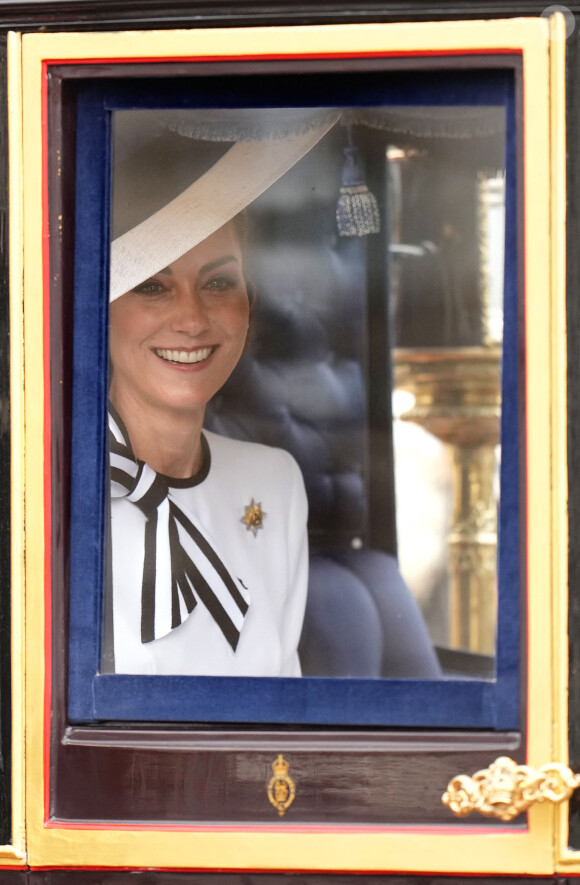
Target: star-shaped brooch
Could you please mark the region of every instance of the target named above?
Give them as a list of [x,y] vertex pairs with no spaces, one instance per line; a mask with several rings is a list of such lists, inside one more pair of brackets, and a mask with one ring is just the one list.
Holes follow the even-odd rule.
[[256,503],[252,497],[250,504],[245,507],[245,513],[240,521],[246,525],[247,530],[252,532],[256,536],[259,529],[263,529],[263,520],[267,514],[262,509],[261,503]]

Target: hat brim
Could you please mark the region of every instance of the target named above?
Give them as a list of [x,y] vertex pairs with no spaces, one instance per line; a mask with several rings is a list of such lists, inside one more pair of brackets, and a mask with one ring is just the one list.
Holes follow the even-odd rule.
[[278,180],[317,144],[341,116],[337,110],[336,116],[300,134],[253,141],[237,142],[204,174],[158,211],[113,241],[111,247],[110,284],[110,300],[113,301],[171,263],[197,245],[241,212]]

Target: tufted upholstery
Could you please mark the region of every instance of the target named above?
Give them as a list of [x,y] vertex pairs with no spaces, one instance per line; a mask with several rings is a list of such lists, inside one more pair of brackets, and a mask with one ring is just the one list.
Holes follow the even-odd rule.
[[[373,346],[373,316],[369,321],[368,244],[363,240],[338,238],[334,218],[334,206],[340,182],[342,132],[333,133],[254,206],[251,276],[258,291],[253,310],[251,339],[247,351],[232,377],[208,408],[206,426],[220,433],[280,446],[291,452],[302,468],[308,496],[311,561],[308,606],[300,650],[304,675],[331,676],[435,678],[441,673],[419,611],[397,568],[394,545],[394,513],[391,506],[379,526],[368,505],[372,494],[389,502],[392,488],[392,444],[389,413],[381,431],[382,456],[378,464],[369,439],[376,430],[367,418],[377,405],[369,402],[369,352]],[[390,381],[386,375],[374,383],[389,409]],[[374,254],[381,253],[380,242],[374,244]]]

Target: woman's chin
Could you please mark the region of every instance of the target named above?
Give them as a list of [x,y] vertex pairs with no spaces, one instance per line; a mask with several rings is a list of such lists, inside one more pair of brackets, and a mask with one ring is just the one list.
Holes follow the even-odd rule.
[[196,415],[200,412],[204,412],[207,403],[213,394],[206,397],[201,395],[176,395],[165,397],[158,402],[159,409],[169,415],[175,414],[176,416],[185,415]]

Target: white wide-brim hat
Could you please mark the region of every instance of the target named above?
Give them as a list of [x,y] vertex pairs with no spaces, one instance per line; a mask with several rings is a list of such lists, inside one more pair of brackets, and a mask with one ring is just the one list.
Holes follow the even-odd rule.
[[[239,111],[117,111],[113,200],[113,234],[110,271],[110,301],[116,299],[173,262],[220,228],[253,202],[312,149],[339,119],[340,113],[333,110],[258,109]],[[207,167],[208,146],[221,155]],[[206,166],[200,175],[197,150]],[[167,200],[158,197],[168,190],[172,197]],[[175,177],[174,159],[181,172]],[[145,163],[138,161],[146,155]]]

